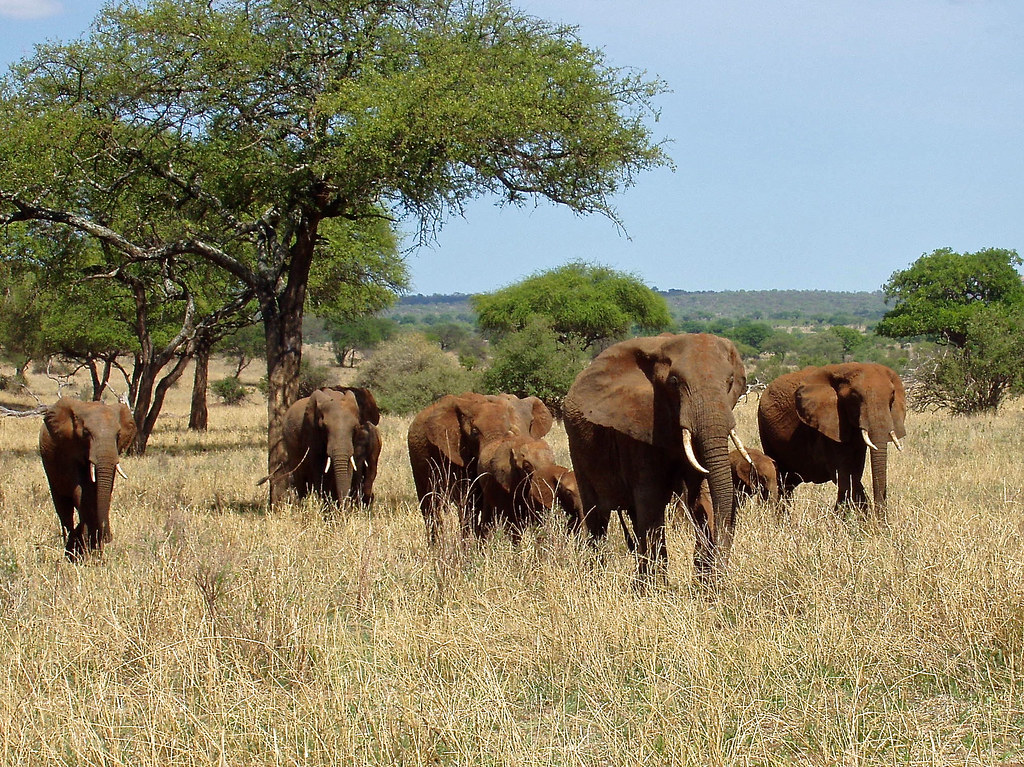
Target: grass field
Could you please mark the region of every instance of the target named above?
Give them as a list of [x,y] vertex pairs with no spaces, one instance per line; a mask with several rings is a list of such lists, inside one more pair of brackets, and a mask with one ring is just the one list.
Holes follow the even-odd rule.
[[[385,417],[376,508],[326,519],[316,503],[265,511],[265,403],[211,407],[209,433],[187,432],[189,386],[173,390],[146,456],[122,461],[131,480],[117,480],[112,515],[114,538],[101,560],[77,566],[64,562],[57,521],[36,450],[39,419],[0,419],[0,763],[7,765],[794,765],[994,765],[1024,761],[1024,410],[1015,404],[997,417],[954,419],[935,414],[910,414],[906,450],[890,459],[890,527],[879,529],[834,517],[832,485],[800,487],[791,521],[779,524],[771,511],[755,504],[742,510],[730,571],[716,600],[690,589],[691,532],[685,522],[671,530],[669,584],[641,595],[629,588],[633,567],[617,530],[598,554],[564,535],[554,520],[515,548],[502,535],[480,546],[427,550],[404,443],[409,419]],[[756,445],[755,402],[737,407],[741,436]],[[551,439],[558,457],[568,464],[565,434],[557,425]],[[43,378],[32,381],[46,401],[56,396]]]

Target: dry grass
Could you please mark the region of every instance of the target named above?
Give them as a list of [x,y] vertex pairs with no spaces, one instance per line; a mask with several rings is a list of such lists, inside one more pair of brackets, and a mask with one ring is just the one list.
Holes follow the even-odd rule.
[[[802,486],[792,520],[780,525],[759,505],[743,510],[730,572],[718,600],[705,599],[690,589],[691,534],[684,524],[672,529],[669,585],[642,596],[628,588],[632,569],[617,532],[598,555],[564,536],[553,522],[515,548],[501,536],[479,547],[426,550],[405,450],[406,420],[385,418],[377,508],[326,521],[313,502],[267,514],[264,505],[264,404],[212,408],[209,434],[186,431],[188,386],[173,393],[147,456],[124,461],[131,480],[117,484],[112,522],[115,536],[102,561],[75,567],[63,562],[57,524],[35,448],[38,419],[0,421],[0,726],[0,764],[211,765],[459,764],[542,765],[994,764],[1024,761],[1024,469],[1020,407],[994,418],[951,420],[934,414],[911,417],[906,451],[891,460],[891,527],[878,529],[833,517],[834,486]],[[754,402],[739,406],[740,432],[754,442]],[[559,459],[567,462],[564,432],[553,439]]]

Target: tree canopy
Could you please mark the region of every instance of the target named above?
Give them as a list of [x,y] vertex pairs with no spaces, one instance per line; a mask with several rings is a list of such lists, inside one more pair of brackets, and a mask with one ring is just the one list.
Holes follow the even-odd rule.
[[[269,470],[284,462],[283,415],[296,396],[302,338],[302,315],[314,263],[324,256],[323,224],[335,218],[358,223],[388,217],[412,222],[424,239],[470,198],[490,194],[511,205],[539,198],[615,218],[612,195],[633,184],[637,173],[669,162],[646,124],[663,84],[640,72],[608,66],[602,53],[581,43],[575,30],[524,14],[504,0],[151,0],[145,3],[110,3],[81,41],[41,46],[3,81],[0,100],[6,126],[0,137],[0,224],[29,220],[77,229],[98,239],[120,261],[163,267],[201,262],[223,272],[226,293],[255,296],[267,340]],[[271,482],[271,503],[284,492],[285,478]]]
[[894,301],[894,307],[887,312],[875,329],[879,334],[894,338],[921,336],[934,336],[958,348],[967,344],[969,320],[983,307],[992,306],[1010,307],[1024,305],[1024,285],[1016,269],[1022,262],[1016,251],[993,248],[961,254],[944,247],[922,256],[906,269],[894,273],[883,287],[887,301]]
[[552,329],[564,339],[573,334],[589,345],[602,340],[625,337],[634,326],[648,332],[663,330],[672,323],[665,300],[636,277],[603,266],[574,262],[558,268],[538,273],[520,282],[492,293],[473,296],[472,303],[478,315],[478,323],[483,330],[500,334],[522,330],[538,315],[546,319]]

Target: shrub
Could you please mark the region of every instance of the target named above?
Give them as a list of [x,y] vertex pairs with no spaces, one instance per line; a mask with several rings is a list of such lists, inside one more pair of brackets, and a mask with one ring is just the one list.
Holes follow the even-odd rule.
[[210,386],[212,393],[216,396],[226,405],[239,405],[246,401],[247,397],[247,389],[238,378],[232,376],[213,382]]
[[587,364],[588,358],[584,351],[584,341],[571,335],[563,342],[546,319],[535,316],[522,330],[509,334],[497,345],[491,366],[483,375],[484,389],[490,393],[505,392],[521,397],[537,396],[556,414],[560,414],[562,402],[575,377]]
[[401,335],[381,344],[369,359],[362,363],[356,384],[371,389],[382,411],[399,415],[417,412],[441,396],[476,389],[478,384],[477,376],[459,365],[452,355],[447,354],[420,334],[411,333]]
[[331,375],[330,370],[326,367],[309,363],[304,359],[300,366],[298,393],[299,398],[308,397],[315,391],[331,383]]

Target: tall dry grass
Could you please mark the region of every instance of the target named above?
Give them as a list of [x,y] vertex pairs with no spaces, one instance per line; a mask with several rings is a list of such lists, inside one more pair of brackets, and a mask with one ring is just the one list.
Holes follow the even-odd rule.
[[[0,421],[0,760],[3,764],[217,765],[628,765],[919,764],[990,765],[1024,760],[1024,508],[1023,413],[1018,406],[994,418],[949,419],[940,415],[911,415],[906,451],[891,458],[889,528],[834,517],[834,485],[800,487],[791,521],[778,524],[772,511],[756,505],[744,508],[728,575],[716,600],[690,589],[691,532],[684,523],[671,529],[669,584],[644,595],[629,588],[632,567],[617,530],[598,553],[566,537],[555,520],[514,547],[502,535],[480,546],[426,549],[405,449],[406,420],[386,417],[376,508],[329,518],[312,501],[268,513],[256,480],[265,473],[265,405],[212,406],[208,434],[187,432],[188,386],[173,392],[146,456],[123,461],[131,479],[117,484],[112,519],[115,538],[101,561],[77,566],[64,562],[57,523],[35,447],[39,419]],[[754,402],[739,405],[740,434],[755,443]],[[555,429],[555,453],[568,462],[564,433]]]

